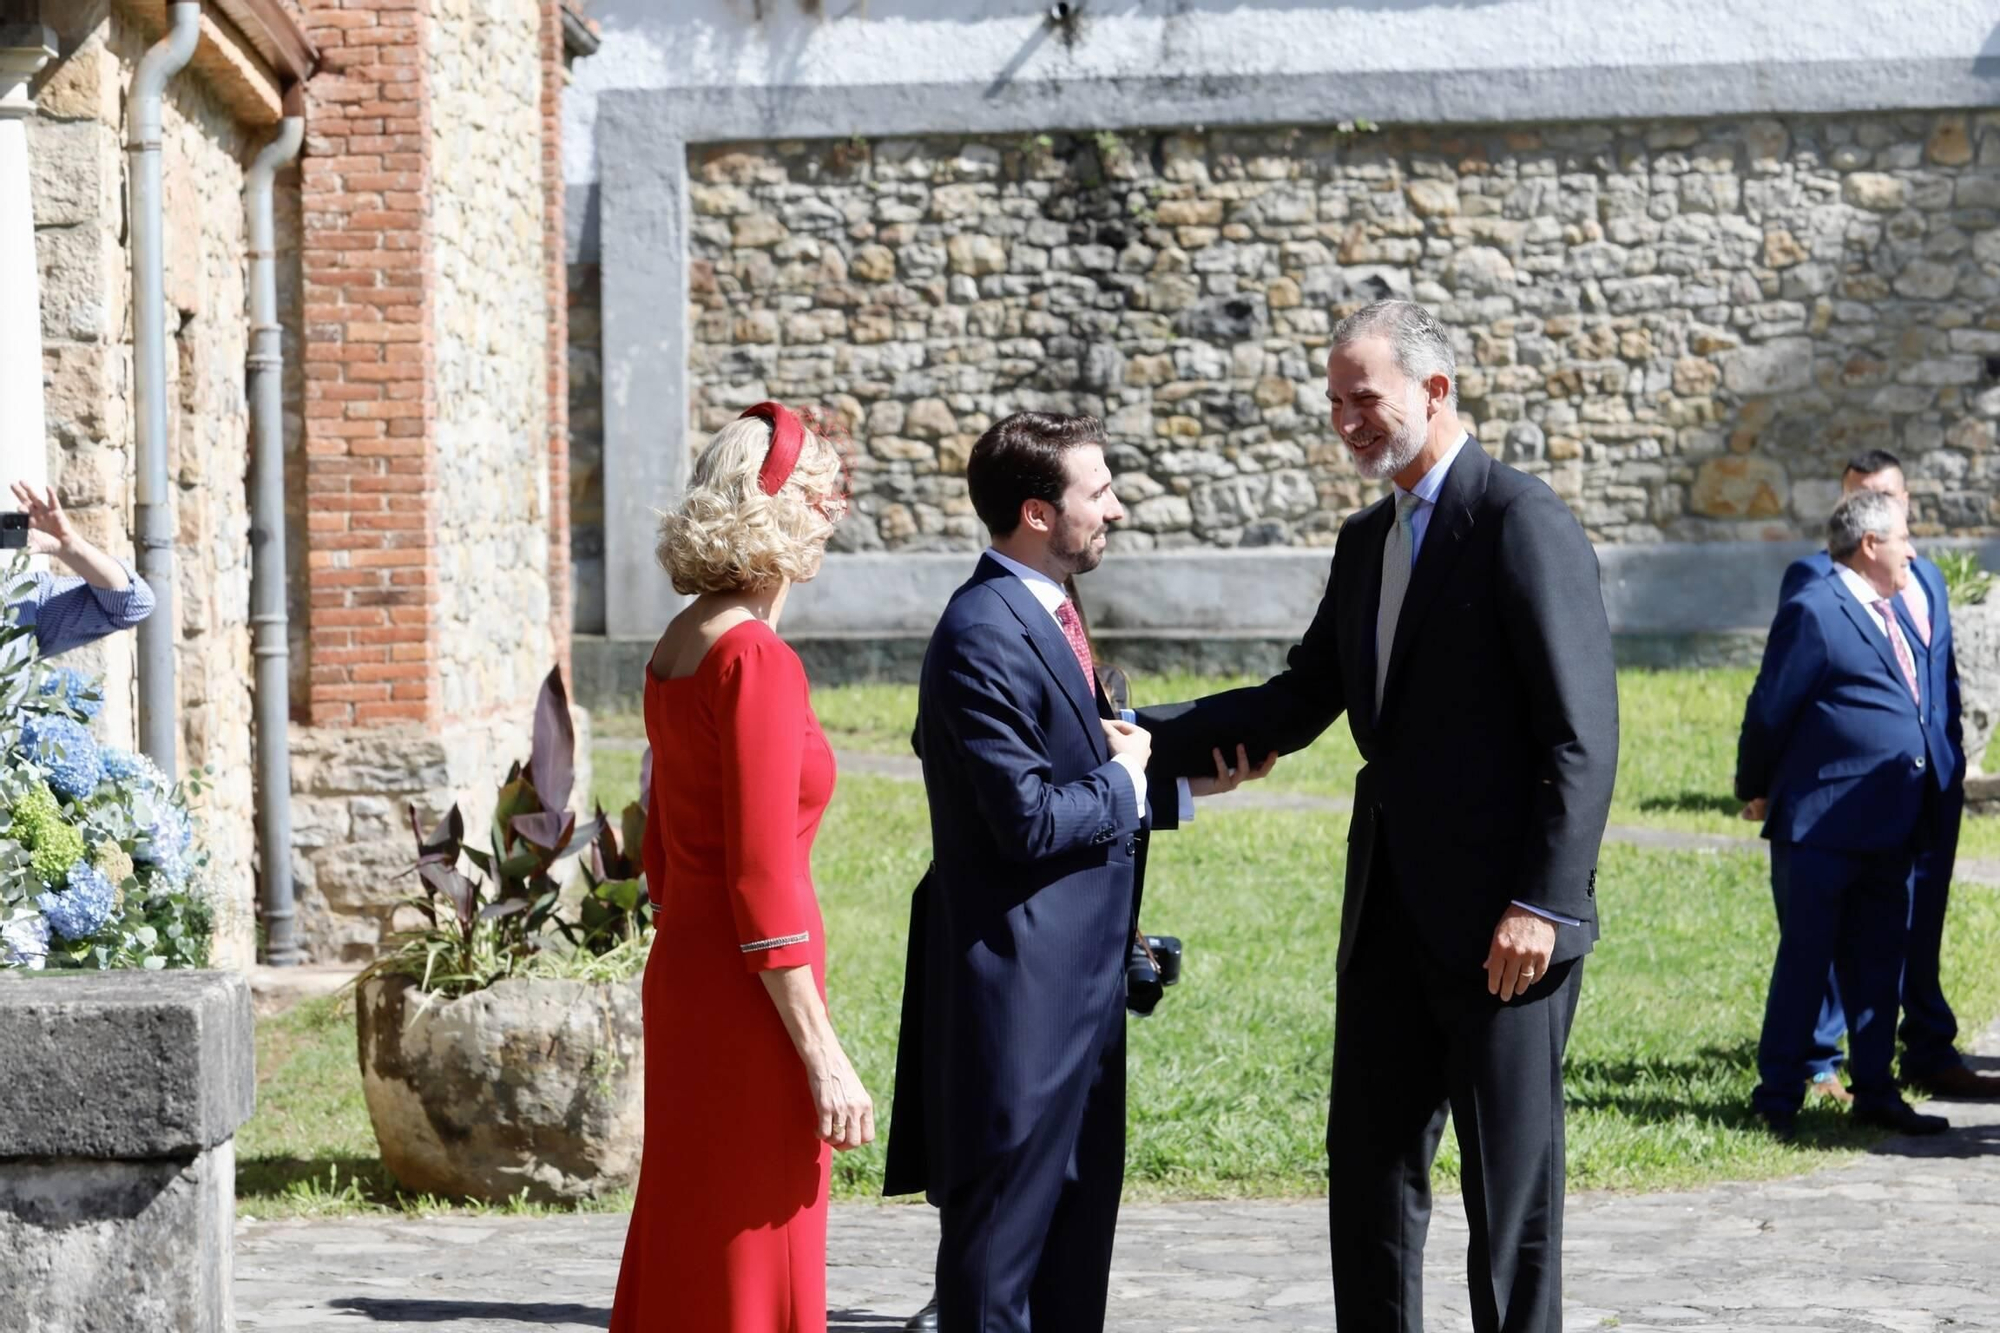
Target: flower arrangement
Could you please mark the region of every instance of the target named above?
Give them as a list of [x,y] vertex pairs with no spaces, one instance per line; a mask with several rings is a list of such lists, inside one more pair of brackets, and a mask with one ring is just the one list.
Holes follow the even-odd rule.
[[[103,706],[101,681],[41,659],[33,631],[8,618],[0,622],[0,969],[203,966],[208,958],[214,918],[205,879],[207,861],[187,805],[197,786],[173,784],[144,756],[100,744],[86,726]],[[25,561],[18,556],[0,580],[0,596],[10,608],[26,595]]]

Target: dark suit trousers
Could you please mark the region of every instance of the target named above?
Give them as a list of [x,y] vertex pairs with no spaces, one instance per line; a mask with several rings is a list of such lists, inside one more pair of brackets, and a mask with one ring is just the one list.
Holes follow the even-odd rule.
[[1760,1113],[1789,1117],[1800,1107],[1811,1058],[1813,1032],[1823,1001],[1831,965],[1849,1022],[1850,1085],[1857,1100],[1884,1103],[1897,1097],[1892,1074],[1897,1006],[1910,919],[1911,851],[1842,853],[1803,844],[1773,841],[1770,850],[1774,895],[1785,907],[1758,1051],[1760,1082],[1751,1099]]
[[1941,799],[1946,811],[1938,821],[1940,832],[1925,841],[1915,858],[1909,935],[1902,990],[1903,1017],[1900,1032],[1903,1052],[1899,1071],[1905,1079],[1925,1078],[1964,1063],[1955,1045],[1958,1032],[1955,1016],[1942,991],[1940,971],[1942,934],[1945,923],[1960,828],[1962,793]]
[[[1963,1056],[1956,1050],[1957,1022],[1941,985],[1941,945],[1955,860],[1957,828],[1955,819],[1947,836],[1918,852],[1911,880],[1910,930],[1903,973],[1900,1074],[1907,1079],[1927,1078],[1949,1068],[1963,1066]],[[1837,981],[1830,970],[1813,1036],[1808,1064],[1811,1074],[1836,1070],[1841,1061],[1838,1044],[1848,1025]],[[1781,925],[1785,915],[1785,903],[1777,903]],[[1779,892],[1779,880],[1773,876],[1774,896]]]
[[1582,958],[1556,965],[1529,990],[1506,1005],[1486,991],[1486,972],[1476,967],[1445,969],[1426,956],[1386,874],[1378,871],[1369,887],[1358,939],[1337,985],[1332,1093],[1328,1132],[1332,1264],[1337,1324],[1343,1333],[1418,1333],[1423,1321],[1422,1255],[1431,1209],[1429,1171],[1449,1111],[1461,1149],[1464,1199],[1471,1235],[1468,1269],[1475,1328],[1482,1333],[1561,1333],[1560,1261],[1564,1179],[1562,1059],[1579,995]]
[[942,1201],[937,1283],[940,1333],[1101,1333],[1105,1321],[1112,1250],[1124,1169],[1126,1060],[1125,1011],[1121,1003],[1113,1008],[1094,1075],[1082,1095],[1034,1127],[1017,1151],[993,1161],[981,1173],[948,1189]]

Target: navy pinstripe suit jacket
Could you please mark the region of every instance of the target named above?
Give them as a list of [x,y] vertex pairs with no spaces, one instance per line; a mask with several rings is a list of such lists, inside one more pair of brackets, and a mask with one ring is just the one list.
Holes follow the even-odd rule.
[[991,559],[982,559],[972,579],[955,593],[930,641],[922,668],[916,736],[931,815],[934,859],[913,922],[886,1193],[927,1189],[934,1197],[996,1155],[1006,1154],[1081,1098],[1124,1001],[1124,960],[1136,913],[1134,861],[1146,832],[1129,775],[1109,758],[1097,695],[1053,619],[1018,580]]

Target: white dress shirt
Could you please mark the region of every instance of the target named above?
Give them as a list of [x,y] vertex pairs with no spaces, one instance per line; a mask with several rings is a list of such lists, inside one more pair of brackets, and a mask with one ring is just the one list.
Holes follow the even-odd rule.
[[1406,494],[1414,495],[1419,502],[1409,519],[1411,564],[1414,568],[1438,496],[1450,469],[1469,438],[1463,431],[1458,439],[1418,482],[1415,487],[1406,491],[1399,485],[1394,487],[1398,496]]
[[[1835,561],[1835,572],[1842,587],[1862,605],[1867,621],[1893,643],[1888,625],[1875,608],[1875,603],[1884,600],[1881,593],[1864,577],[1849,566]],[[1913,670],[1916,661],[1913,647],[1905,640],[1905,649],[1909,651]],[[1917,586],[1914,574],[1902,592],[1906,593]],[[1901,634],[1901,625],[1896,630]],[[1920,702],[1921,693],[1919,689],[1918,697]]]
[[[1022,582],[1030,593],[1047,611],[1061,633],[1057,610],[1068,595],[1062,584],[1040,571],[1016,561],[990,547],[984,553]],[[1118,753],[1112,760],[1126,770],[1133,782],[1139,815],[1143,818],[1146,812],[1147,780],[1143,765],[1134,757]],[[1188,779],[1176,779],[1179,813],[1183,822],[1193,819],[1192,795]],[[1099,687],[1095,680],[1087,683],[1094,697]]]
[[[1409,518],[1411,563],[1414,567],[1437,500],[1451,467],[1469,439],[1469,434],[1462,432],[1457,440],[1424,475],[1415,486],[1407,490],[1399,485],[1393,486],[1397,496],[1414,495],[1419,502]],[[1583,922],[1519,900],[1512,900],[1514,905],[1559,925],[1580,927]]]

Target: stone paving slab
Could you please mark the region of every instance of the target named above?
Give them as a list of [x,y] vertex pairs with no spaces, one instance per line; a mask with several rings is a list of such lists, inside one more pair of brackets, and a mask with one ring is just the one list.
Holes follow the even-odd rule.
[[[2000,1329],[2000,1105],[1932,1104],[1955,1124],[1941,1139],[1892,1140],[1858,1162],[1795,1179],[1653,1195],[1578,1195],[1569,1201],[1565,1330],[1753,1330],[1757,1333],[1930,1333],[1934,1330]],[[606,1328],[626,1222],[622,1215],[549,1218],[362,1219],[239,1223],[234,1274],[239,1328],[245,1330],[352,1329],[383,1333],[509,1333]],[[1133,1205],[1121,1213],[1109,1328],[1132,1333],[1206,1333],[1209,1329],[1332,1330],[1324,1200]],[[936,1215],[923,1206],[836,1206],[830,1224],[829,1301],[835,1333],[892,1331],[927,1297]],[[1439,1199],[1427,1256],[1427,1327],[1436,1330],[1470,1329],[1463,1265],[1467,1233],[1457,1198]],[[1979,1047],[2000,1051],[2000,1026]]]

